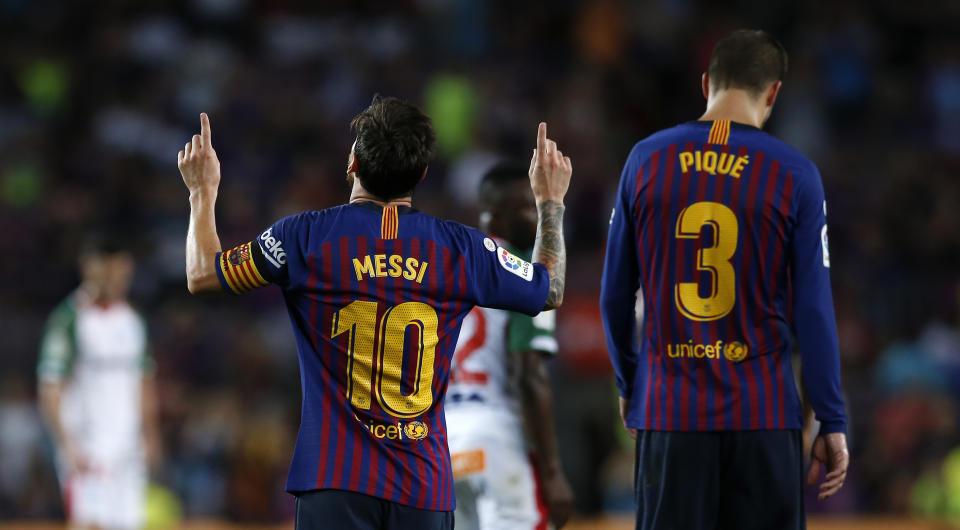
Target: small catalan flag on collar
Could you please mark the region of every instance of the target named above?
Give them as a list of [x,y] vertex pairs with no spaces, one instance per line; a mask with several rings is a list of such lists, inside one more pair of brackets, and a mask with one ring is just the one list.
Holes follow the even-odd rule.
[[396,239],[398,236],[399,221],[397,207],[394,205],[383,207],[381,223],[381,239]]
[[707,144],[724,145],[728,143],[730,132],[730,120],[715,120],[711,127]]

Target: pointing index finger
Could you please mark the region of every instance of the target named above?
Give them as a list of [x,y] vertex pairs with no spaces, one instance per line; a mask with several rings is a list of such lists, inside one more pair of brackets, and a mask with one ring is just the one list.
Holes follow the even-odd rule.
[[200,117],[201,119],[201,134],[204,146],[211,146],[211,130],[209,118],[206,113],[201,113]]
[[537,142],[537,146],[538,154],[542,154],[545,153],[547,145],[547,124],[544,122],[540,122],[538,129]]

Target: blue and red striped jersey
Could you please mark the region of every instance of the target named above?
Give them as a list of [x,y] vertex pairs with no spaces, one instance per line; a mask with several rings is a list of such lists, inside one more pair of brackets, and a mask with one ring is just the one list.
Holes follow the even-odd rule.
[[626,161],[610,225],[602,287],[601,306],[609,351],[621,395],[630,399],[627,426],[646,430],[693,431],[802,428],[802,410],[790,362],[794,339],[798,342],[807,393],[823,432],[845,431],[846,420],[841,392],[837,333],[830,284],[825,202],[822,182],[816,166],[793,148],[752,126],[719,120],[712,122],[690,122],[655,134],[637,143]]
[[225,290],[237,294],[271,283],[281,286],[294,331],[301,369],[302,419],[286,489],[293,492],[327,488],[353,491],[422,509],[453,510],[455,505],[443,407],[451,362],[463,318],[477,305],[537,315],[544,307],[550,281],[544,265],[528,263],[505,250],[480,231],[452,222],[441,220],[408,207],[359,202],[320,211],[311,211],[279,220],[252,241],[218,255],[218,275]]

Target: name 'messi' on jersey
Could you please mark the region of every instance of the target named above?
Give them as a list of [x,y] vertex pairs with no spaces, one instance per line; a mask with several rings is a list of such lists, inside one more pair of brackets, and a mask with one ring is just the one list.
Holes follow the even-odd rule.
[[363,280],[365,275],[370,278],[376,278],[389,276],[396,278],[401,276],[405,279],[415,281],[419,284],[422,284],[429,263],[413,257],[406,257],[396,254],[375,254],[373,255],[366,255],[361,258],[353,258],[352,262],[358,281]]

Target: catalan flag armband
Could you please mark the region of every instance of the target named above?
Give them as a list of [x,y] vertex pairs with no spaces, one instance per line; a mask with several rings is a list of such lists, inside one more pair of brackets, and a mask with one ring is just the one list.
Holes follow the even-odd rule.
[[256,250],[253,242],[248,242],[218,254],[218,275],[224,288],[234,294],[241,294],[265,286],[269,283],[259,271],[252,254]]

